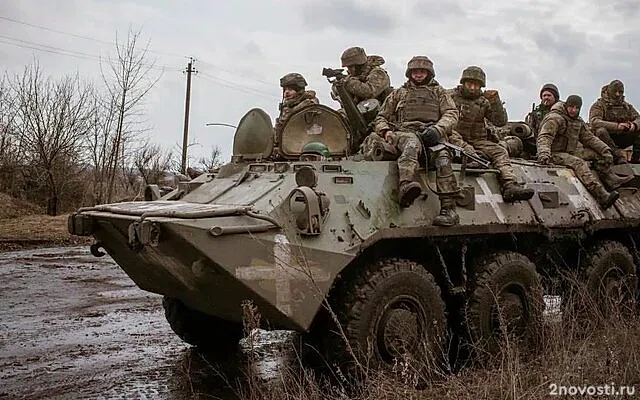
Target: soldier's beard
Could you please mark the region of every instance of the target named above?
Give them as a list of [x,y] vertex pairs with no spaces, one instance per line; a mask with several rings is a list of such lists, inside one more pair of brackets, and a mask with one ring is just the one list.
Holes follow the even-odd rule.
[[471,99],[476,99],[480,97],[481,95],[481,90],[472,90],[465,87],[462,87],[462,94],[464,98]]
[[419,86],[427,84],[429,79],[428,80],[428,76],[420,80],[414,79],[415,78],[410,78],[410,81],[415,85]]

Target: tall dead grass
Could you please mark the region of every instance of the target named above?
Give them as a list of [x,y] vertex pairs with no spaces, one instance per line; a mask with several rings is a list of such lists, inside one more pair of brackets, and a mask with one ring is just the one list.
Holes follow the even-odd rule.
[[[268,382],[260,381],[249,364],[246,381],[239,384],[237,392],[240,398],[251,400],[263,399],[268,400],[295,399],[307,400],[330,399],[342,400],[387,399],[392,400],[429,399],[503,399],[507,400],[526,399],[548,399],[554,384],[558,386],[584,386],[613,385],[618,388],[624,385],[635,386],[637,395],[640,399],[640,318],[634,305],[633,309],[616,304],[605,305],[594,301],[583,285],[574,280],[572,287],[573,300],[581,307],[563,307],[566,311],[561,315],[549,316],[545,319],[543,333],[535,354],[525,353],[511,341],[505,341],[502,351],[493,361],[490,367],[471,365],[457,372],[444,375],[419,390],[415,389],[415,381],[400,368],[395,375],[368,370],[356,390],[349,390],[340,381],[340,371],[333,369],[331,379],[325,375],[320,376],[304,366],[301,357],[297,357],[296,365],[284,367]],[[256,309],[245,305],[245,321],[251,321],[245,327],[249,333],[258,326],[259,316]],[[249,356],[247,360],[248,364],[257,362]]]

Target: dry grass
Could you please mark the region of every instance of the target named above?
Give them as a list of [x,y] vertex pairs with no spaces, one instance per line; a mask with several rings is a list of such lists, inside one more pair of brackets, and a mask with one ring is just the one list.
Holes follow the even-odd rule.
[[0,219],[0,251],[7,251],[38,247],[53,246],[63,246],[87,244],[91,242],[91,238],[85,237],[73,236],[68,233],[67,222],[68,214],[56,216],[55,217],[39,214],[6,219]]
[[[582,386],[614,385],[618,388],[625,385],[635,386],[636,394],[640,399],[640,316],[635,312],[630,315],[625,311],[615,310],[605,315],[592,308],[588,318],[567,314],[560,320],[546,321],[542,341],[535,356],[520,354],[517,347],[506,345],[491,368],[468,367],[455,374],[445,375],[420,390],[398,381],[398,376],[384,375],[368,370],[360,388],[347,395],[347,390],[334,380],[330,384],[325,377],[319,377],[312,371],[299,366],[284,369],[275,379],[267,384],[259,381],[249,373],[246,383],[238,386],[238,394],[241,399],[255,400],[259,399],[270,400],[292,399],[313,400],[326,399],[347,400],[381,399],[398,400],[423,399],[498,399],[511,400],[522,399],[533,400],[555,398],[560,396],[550,396],[551,385]],[[256,323],[256,310],[252,308],[249,314],[252,324]],[[583,304],[589,304],[588,296],[584,296],[584,289],[580,288]],[[630,398],[622,396],[609,396],[606,398]],[[404,382],[412,382],[404,377]]]
[[2,205],[0,208],[0,220],[5,219],[21,217],[29,215],[40,214],[44,212],[43,208],[36,205],[25,200],[18,199],[4,193],[0,193],[0,204]]

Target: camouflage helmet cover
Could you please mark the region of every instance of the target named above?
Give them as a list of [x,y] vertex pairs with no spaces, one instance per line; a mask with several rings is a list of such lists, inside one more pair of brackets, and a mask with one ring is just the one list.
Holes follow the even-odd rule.
[[461,78],[459,83],[463,84],[465,80],[475,80],[480,82],[482,87],[486,87],[486,75],[484,71],[480,67],[476,66],[469,66],[463,70]]
[[415,56],[408,62],[405,74],[406,78],[410,78],[410,71],[413,69],[427,69],[431,74],[431,78],[435,77],[435,71],[433,66],[433,62],[426,56]]
[[361,65],[367,63],[367,56],[364,49],[361,47],[350,47],[345,50],[341,55],[342,67],[348,67],[354,65]]
[[291,87],[295,88],[299,90],[303,90],[307,85],[305,78],[301,74],[297,73],[290,73],[283,76],[280,80],[280,86],[283,88],[287,87]]
[[318,142],[308,142],[302,149],[302,153],[305,154],[314,153],[312,154],[317,154],[321,155],[325,157],[330,157],[330,153],[328,148],[324,143]]

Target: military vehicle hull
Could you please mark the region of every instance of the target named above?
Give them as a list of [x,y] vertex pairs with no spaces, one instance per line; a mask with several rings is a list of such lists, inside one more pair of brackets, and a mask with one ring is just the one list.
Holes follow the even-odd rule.
[[[454,165],[458,179],[466,188],[467,198],[459,200],[460,224],[444,229],[431,224],[439,209],[437,196],[429,193],[428,184],[434,186],[434,172],[422,173],[423,194],[410,208],[402,209],[397,204],[397,167],[395,162],[350,161],[254,163],[234,167],[235,172],[222,177],[202,176],[191,184],[198,187],[178,200],[163,200],[109,204],[80,210],[70,217],[70,230],[75,234],[91,234],[141,289],[180,299],[191,308],[232,321],[241,322],[240,302],[245,299],[253,300],[270,326],[303,331],[308,329],[339,273],[369,248],[380,242],[414,238],[488,238],[492,235],[509,234],[526,234],[538,236],[541,243],[571,232],[585,237],[600,232],[623,229],[632,234],[640,224],[640,197],[634,188],[625,191],[612,208],[604,211],[568,168],[544,167],[522,160],[514,160],[514,168],[521,180],[537,191],[531,200],[511,204],[503,202],[496,171],[466,171],[465,179],[460,179],[460,165]],[[327,228],[314,235],[300,235],[281,218],[288,196],[297,188],[295,172],[301,166],[311,166],[317,175],[316,191],[326,192],[330,201],[329,210],[322,225]]]
[[[144,201],[110,204],[81,209],[69,217],[69,232],[97,238],[91,252],[99,256],[103,247],[141,289],[164,295],[165,314],[173,330],[186,342],[203,347],[229,348],[241,336],[247,299],[257,306],[264,327],[296,330],[319,342],[323,354],[350,376],[358,364],[391,369],[408,351],[421,367],[439,365],[449,346],[450,331],[471,343],[479,355],[500,353],[505,332],[526,343],[537,337],[541,324],[544,292],[561,291],[572,285],[555,285],[568,272],[578,272],[593,293],[597,305],[637,296],[638,243],[640,239],[640,168],[636,165],[615,166],[619,173],[636,175],[611,208],[603,209],[569,168],[511,159],[518,180],[536,191],[530,201],[504,202],[497,169],[467,169],[465,162],[453,166],[461,190],[456,200],[460,223],[446,228],[432,224],[440,210],[433,170],[421,168],[417,176],[423,192],[407,209],[398,203],[398,169],[396,161],[368,161],[351,155],[355,138],[339,113],[319,104],[295,113],[280,133],[275,135],[268,115],[258,108],[248,112],[237,127],[232,160],[214,173],[205,173],[162,196],[156,186],[147,186]],[[323,143],[329,155],[304,153],[309,143]],[[350,356],[364,357],[354,364]]]

